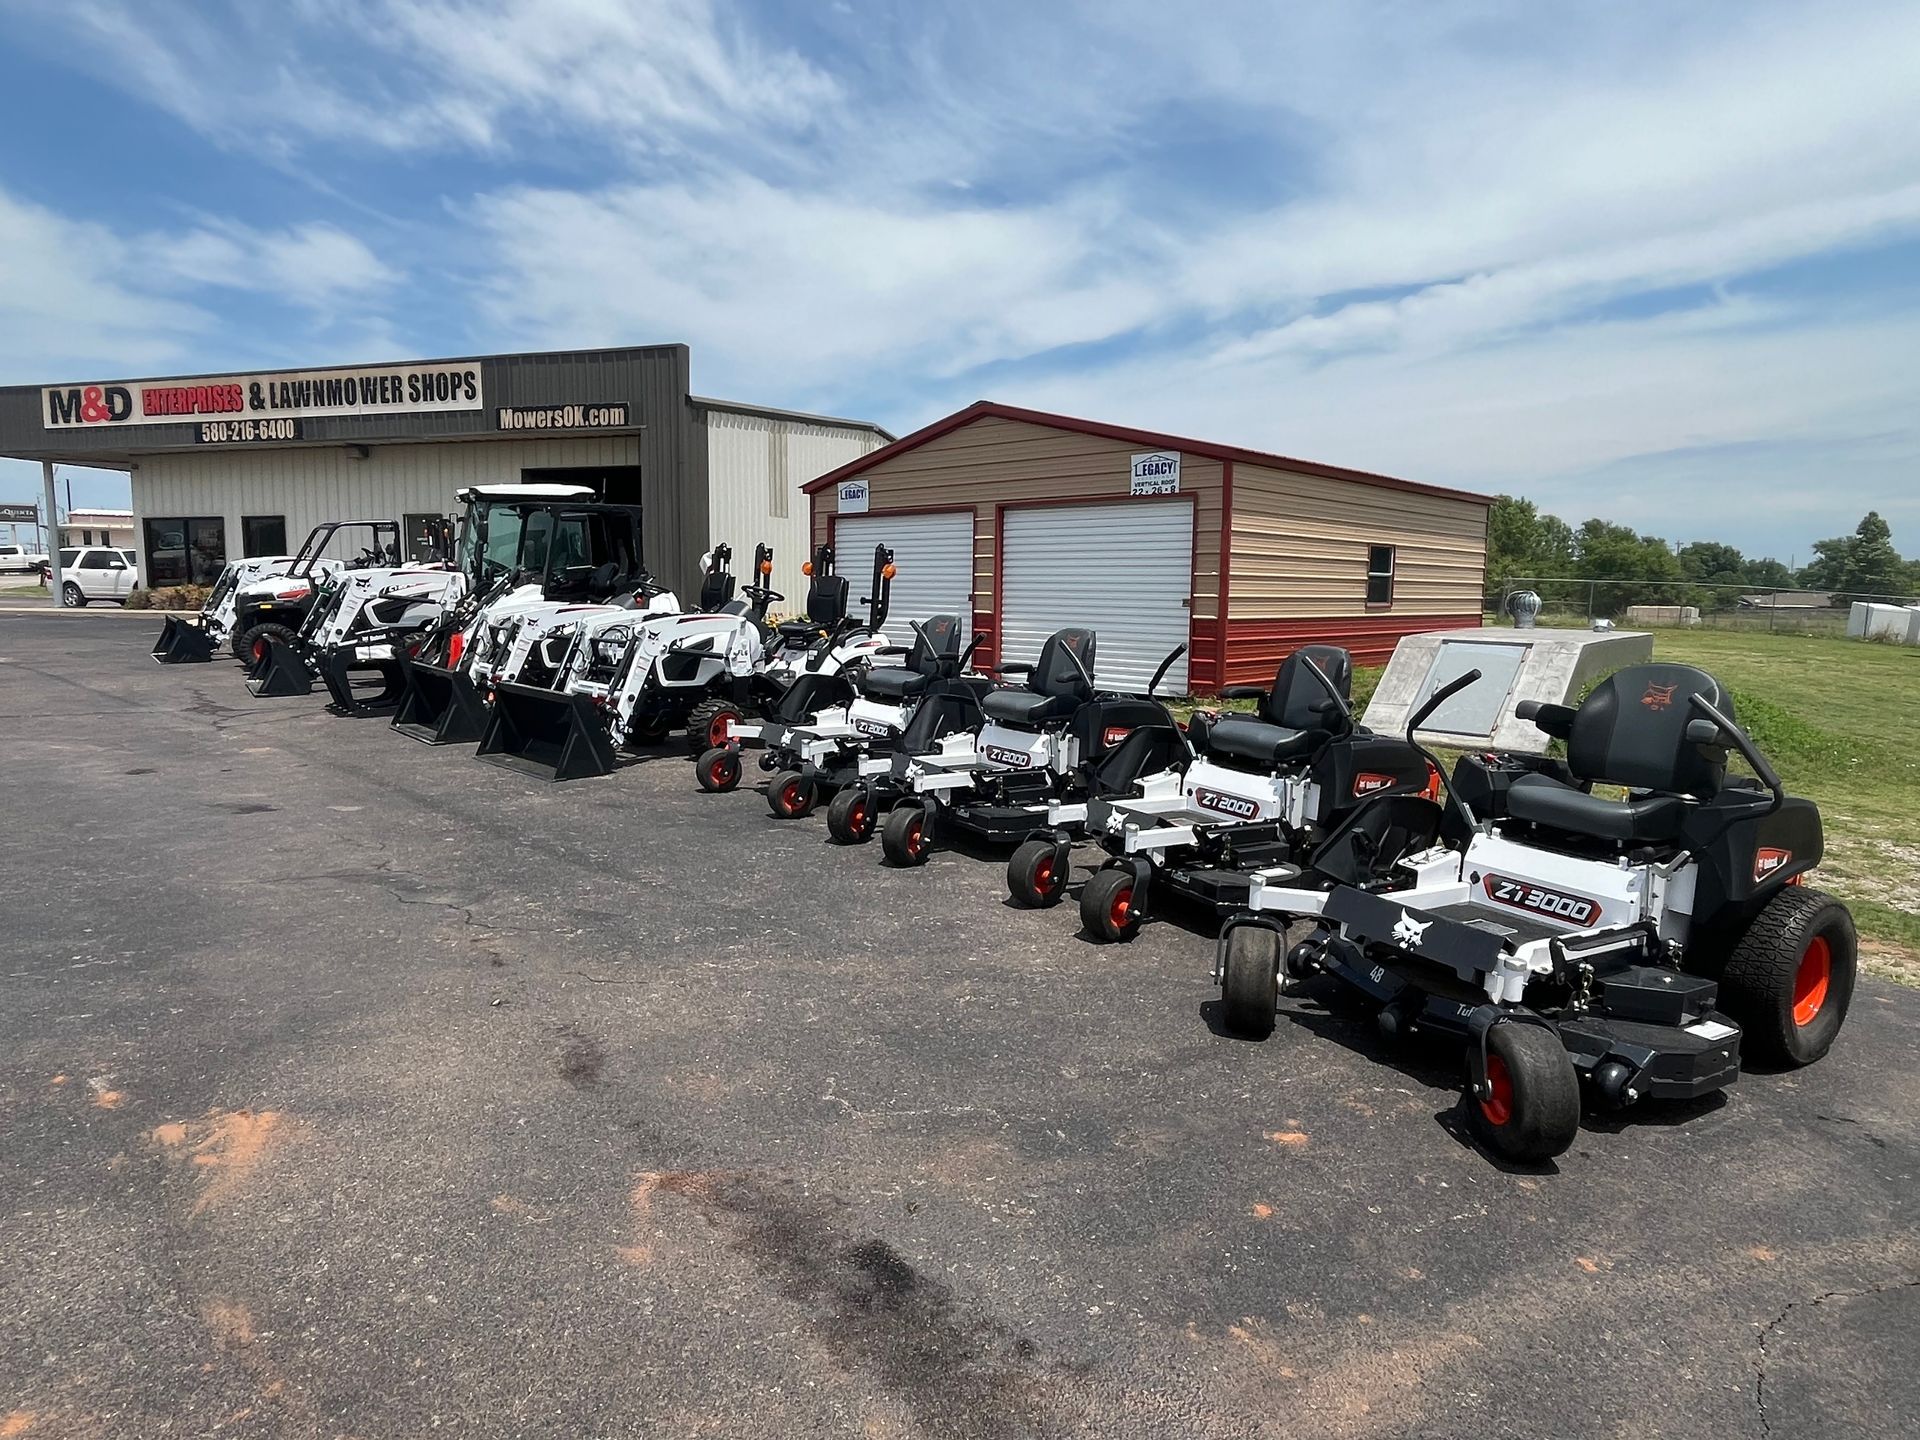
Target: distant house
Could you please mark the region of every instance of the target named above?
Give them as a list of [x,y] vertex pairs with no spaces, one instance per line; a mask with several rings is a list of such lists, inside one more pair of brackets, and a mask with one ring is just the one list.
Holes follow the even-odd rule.
[[134,544],[134,516],[132,510],[75,508],[68,513],[60,524],[60,546],[65,547],[99,545],[114,548],[132,548]]
[[1749,609],[1808,611],[1832,608],[1833,595],[1829,592],[1798,590],[1779,591],[1741,595],[1738,600],[1738,608]]

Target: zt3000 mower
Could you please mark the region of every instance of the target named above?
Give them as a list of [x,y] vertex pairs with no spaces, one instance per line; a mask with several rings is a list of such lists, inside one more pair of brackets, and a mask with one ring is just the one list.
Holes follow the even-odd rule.
[[[1628,666],[1601,683],[1577,709],[1524,701],[1518,713],[1566,745],[1565,761],[1504,754],[1463,756],[1447,785],[1446,845],[1440,808],[1419,796],[1382,796],[1357,810],[1320,845],[1309,868],[1256,873],[1247,911],[1222,931],[1215,964],[1229,1026],[1255,1037],[1272,1032],[1286,926],[1301,921],[1312,930],[1283,956],[1289,978],[1323,977],[1371,1006],[1384,1036],[1430,1032],[1464,1042],[1468,1068],[1467,1119],[1491,1151],[1518,1161],[1544,1161],[1573,1143],[1585,1101],[1606,1109],[1704,1096],[1732,1083],[1744,1060],[1771,1067],[1809,1065],[1832,1046],[1854,993],[1855,929],[1845,906],[1803,882],[1822,857],[1821,817],[1812,802],[1787,795],[1772,767],[1734,720],[1732,699],[1710,674],[1680,664]],[[1728,775],[1729,752],[1738,752],[1758,779]],[[1411,720],[1408,737],[1434,706],[1437,696]],[[1621,798],[1595,793],[1595,786],[1623,787]]]
[[[1257,699],[1254,712],[1195,713],[1167,768],[1089,799],[1086,828],[1110,857],[1081,890],[1081,919],[1086,935],[1101,941],[1128,941],[1138,932],[1153,896],[1172,894],[1224,915],[1244,906],[1254,872],[1299,860],[1346,814],[1375,794],[1438,792],[1438,777],[1420,751],[1399,736],[1377,736],[1357,725],[1349,705],[1352,657],[1337,646],[1305,646],[1282,661],[1271,688],[1234,687],[1222,697]],[[1047,907],[1065,897],[1068,865],[1067,836],[1061,834],[1028,841],[1011,858],[1008,874],[1009,893],[1016,904]]]

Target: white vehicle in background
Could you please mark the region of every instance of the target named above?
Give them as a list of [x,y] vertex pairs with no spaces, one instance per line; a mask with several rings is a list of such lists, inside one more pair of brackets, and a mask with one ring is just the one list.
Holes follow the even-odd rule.
[[132,552],[101,546],[62,548],[59,553],[62,581],[59,599],[63,607],[80,608],[95,601],[115,601],[123,604],[137,584],[137,568],[132,559]]
[[50,565],[49,555],[39,552],[30,552],[16,544],[0,544],[0,573],[35,574]]

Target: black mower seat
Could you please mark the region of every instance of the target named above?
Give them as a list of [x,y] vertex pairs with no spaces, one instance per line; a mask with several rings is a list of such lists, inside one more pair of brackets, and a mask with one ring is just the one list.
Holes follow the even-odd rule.
[[1326,738],[1326,732],[1319,730],[1298,730],[1257,720],[1234,717],[1223,717],[1213,723],[1207,733],[1205,747],[1209,756],[1238,759],[1266,766],[1275,765],[1306,756]]
[[1050,721],[1069,718],[1083,702],[1075,695],[1042,695],[1026,689],[1005,688],[990,691],[982,700],[982,710],[988,717],[1018,726],[1034,728]]
[[1595,796],[1540,774],[1516,777],[1507,793],[1508,816],[1565,832],[1620,842],[1660,843],[1676,839],[1688,807],[1686,800],[1676,795],[1655,795],[1621,802]]
[[809,643],[819,637],[825,627],[811,620],[799,619],[780,621],[776,627],[777,634],[784,640],[803,643]]
[[901,700],[924,693],[932,677],[917,670],[900,667],[880,667],[868,671],[858,683],[862,694],[874,700]]

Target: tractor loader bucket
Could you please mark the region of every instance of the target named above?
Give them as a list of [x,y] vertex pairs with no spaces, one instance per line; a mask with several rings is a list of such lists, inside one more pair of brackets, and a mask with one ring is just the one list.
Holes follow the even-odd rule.
[[[355,661],[351,644],[331,646],[320,664],[320,676],[331,698],[328,708],[338,714],[365,715],[397,704],[404,690],[400,660],[370,661]],[[377,691],[366,688],[355,689],[354,678],[357,674],[362,677],[379,676],[382,684]]]
[[557,781],[610,774],[614,766],[614,750],[604,722],[589,697],[505,683],[496,688],[492,708],[476,754],[494,763]]
[[256,697],[275,697],[305,695],[313,691],[312,674],[299,650],[278,636],[269,636],[267,656],[251,671],[247,684],[248,691]]
[[404,666],[405,693],[390,725],[395,731],[430,745],[471,744],[481,739],[488,724],[488,712],[479,694],[463,670],[443,668],[409,660]]
[[203,626],[192,624],[177,616],[168,616],[150,652],[155,661],[162,664],[191,663],[204,663],[210,661],[214,648],[214,642]]

